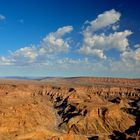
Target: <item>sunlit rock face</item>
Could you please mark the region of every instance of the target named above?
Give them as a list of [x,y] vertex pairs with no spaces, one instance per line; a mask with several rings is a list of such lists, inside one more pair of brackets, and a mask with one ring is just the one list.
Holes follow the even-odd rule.
[[132,79],[98,78],[89,78],[67,78],[66,79],[56,78],[45,80],[45,79],[38,81],[7,80],[3,79],[0,82],[0,139],[3,140],[72,140],[77,140],[108,139],[129,139],[127,138],[139,139],[140,131],[140,120],[139,122],[140,114],[140,80],[136,79]]

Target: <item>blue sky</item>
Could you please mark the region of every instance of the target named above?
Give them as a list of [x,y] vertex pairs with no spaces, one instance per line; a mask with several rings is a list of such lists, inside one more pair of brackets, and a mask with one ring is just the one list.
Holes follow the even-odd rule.
[[133,77],[137,78],[140,77],[140,18],[139,0],[115,0],[117,1],[107,0],[102,1],[96,0],[19,0],[0,0],[0,76],[102,76],[125,77]]

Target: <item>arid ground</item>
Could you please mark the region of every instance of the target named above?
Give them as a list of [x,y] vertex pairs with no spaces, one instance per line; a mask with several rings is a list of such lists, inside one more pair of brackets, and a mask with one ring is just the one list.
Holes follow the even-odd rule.
[[117,140],[133,139],[140,140],[140,79],[130,79],[112,78],[76,77],[78,78],[72,77],[74,78],[46,78],[38,80],[19,80],[1,79],[0,82],[0,140],[95,140],[93,139],[106,140],[110,139]]

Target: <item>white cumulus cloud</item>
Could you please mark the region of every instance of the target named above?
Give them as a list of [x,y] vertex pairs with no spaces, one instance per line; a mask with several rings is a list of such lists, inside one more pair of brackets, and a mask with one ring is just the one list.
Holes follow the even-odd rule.
[[40,53],[46,53],[50,54],[60,52],[67,52],[69,48],[69,43],[68,41],[63,39],[63,36],[68,33],[70,33],[73,29],[73,27],[71,26],[64,26],[66,27],[59,28],[56,32],[52,33],[51,33],[44,38],[41,44],[40,49]]
[[124,54],[123,52],[121,56],[123,61],[127,62],[130,61],[136,61],[134,62],[138,61],[140,64],[140,48],[135,48],[137,49],[133,50],[132,49],[128,51],[125,51]]
[[120,52],[124,52],[127,48],[129,45],[128,38],[126,38],[132,34],[132,32],[128,30],[124,30],[126,31],[120,32],[111,33],[108,35],[102,34],[96,35],[98,34],[93,35],[89,34],[84,35],[84,40],[83,45],[80,49],[79,51],[84,54],[89,55],[98,56],[100,58],[106,58],[103,52],[105,51],[103,50],[109,50],[114,48],[115,49],[119,51]]
[[[115,10],[113,9],[111,10],[107,11],[97,16],[97,18],[89,23],[83,30],[83,43],[80,49],[79,50],[80,53],[87,55],[91,55],[102,59],[106,59],[107,57],[104,52],[112,49],[116,49],[117,51],[122,53],[122,52],[126,51],[129,45],[128,36],[129,36],[133,33],[129,30],[127,30],[119,32],[113,32],[119,28],[118,22],[120,19],[121,14]],[[112,33],[107,34],[100,32],[101,33],[95,32],[98,30],[106,27],[108,26],[112,26]]]
[[32,47],[27,47],[21,48],[15,51],[16,52],[11,52],[11,56],[13,60],[14,59],[16,64],[18,61],[19,63],[22,62],[34,62],[38,55],[37,48],[34,46],[30,46]]
[[112,25],[120,20],[121,14],[115,10],[114,9],[107,11],[106,11],[103,13],[98,15],[96,19],[88,23],[91,25],[86,28],[86,32],[95,31],[97,31],[98,30],[106,27]]
[[7,19],[6,18],[4,15],[0,14],[0,21]]
[[[119,24],[121,13],[113,9],[112,10],[106,11],[98,15],[97,18],[91,21],[86,21],[82,29],[82,35],[83,39],[82,42],[78,41],[75,45],[76,47],[74,48],[74,39],[71,44],[71,38],[66,35],[73,31],[73,26],[68,26],[62,27],[58,29],[54,32],[49,33],[42,39],[38,45],[32,45],[15,50],[10,52],[9,56],[0,56],[0,67],[6,67],[11,66],[10,67],[17,68],[14,66],[25,66],[24,69],[28,68],[32,70],[34,68],[38,71],[43,72],[48,74],[48,72],[61,74],[66,75],[69,73],[75,75],[87,75],[100,74],[106,76],[117,76],[124,75],[135,76],[140,75],[140,44],[138,44],[131,46],[129,42],[129,37],[133,32],[129,30],[120,31],[119,27],[121,27]],[[0,16],[0,20],[4,20],[5,17]],[[116,53],[112,53],[113,50]],[[21,69],[24,67],[20,67]],[[115,56],[112,55],[115,54]]]
[[12,65],[12,60],[9,59],[3,56],[0,56],[0,65]]
[[58,54],[64,52],[62,53],[66,53],[69,49],[69,42],[67,39],[63,38],[65,34],[70,33],[73,29],[73,27],[71,26],[67,26],[60,28],[55,32],[50,33],[44,38],[43,38],[41,42],[38,46],[32,45],[28,47],[24,47],[16,50],[17,51],[10,51],[10,55],[7,57],[0,57],[0,65],[5,65],[9,64],[14,65],[27,65],[37,63],[43,64],[47,64],[49,62],[47,62],[50,57],[53,57]]

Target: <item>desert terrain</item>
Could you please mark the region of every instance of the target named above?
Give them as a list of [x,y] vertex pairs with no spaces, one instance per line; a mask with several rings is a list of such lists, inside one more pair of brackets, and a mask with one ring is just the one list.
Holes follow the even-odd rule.
[[133,140],[140,140],[140,79],[112,78],[83,77],[72,77],[70,78],[46,78],[34,80],[0,79],[0,140],[95,140],[126,140],[124,139]]

